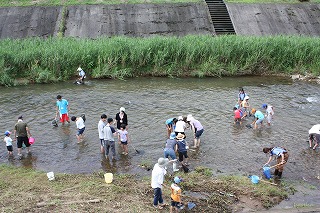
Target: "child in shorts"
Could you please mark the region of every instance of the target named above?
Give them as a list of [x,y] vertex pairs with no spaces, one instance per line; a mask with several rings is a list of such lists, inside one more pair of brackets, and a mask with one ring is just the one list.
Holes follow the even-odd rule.
[[5,134],[4,142],[6,142],[7,150],[8,150],[8,154],[10,155],[14,154],[12,153],[13,151],[12,140],[10,136],[11,134],[11,132],[7,131],[5,131],[4,136]]
[[188,146],[187,143],[184,138],[186,137],[183,134],[179,133],[178,134],[176,137],[177,142],[178,146],[179,162],[184,165],[186,166],[188,165],[187,158],[188,160],[187,150]]
[[118,141],[121,146],[123,151],[122,154],[127,155],[128,155],[128,143],[130,143],[130,139],[128,133],[126,129],[126,124],[121,124],[120,126],[120,130],[118,130]]
[[179,185],[179,183],[183,181],[181,177],[176,176],[173,181],[170,188],[171,188],[171,202],[170,213],[177,212],[180,210],[178,209],[183,209],[183,206],[181,202],[181,197],[182,191]]

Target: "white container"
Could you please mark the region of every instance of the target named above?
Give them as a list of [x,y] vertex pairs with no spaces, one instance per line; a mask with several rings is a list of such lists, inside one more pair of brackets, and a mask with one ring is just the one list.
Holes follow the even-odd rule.
[[54,172],[48,172],[47,175],[48,179],[51,181],[55,179],[54,174]]

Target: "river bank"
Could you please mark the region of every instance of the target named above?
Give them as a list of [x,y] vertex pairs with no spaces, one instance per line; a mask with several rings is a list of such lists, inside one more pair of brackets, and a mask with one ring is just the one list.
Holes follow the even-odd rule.
[[42,39],[38,38],[19,40],[10,39],[0,40],[0,85],[10,86],[33,83],[49,83],[70,80],[77,75],[76,69],[80,66],[86,71],[88,78],[96,79],[107,78],[120,79],[143,76],[192,77],[211,77],[253,75],[285,75],[298,74],[305,75],[309,73],[314,76],[319,75],[320,65],[317,57],[320,53],[320,42],[319,38],[286,36],[265,37],[225,36],[214,37],[210,36],[187,36],[183,37],[168,37],[134,38],[123,37],[103,38],[92,40],[88,39],[56,38]]
[[[136,175],[115,174],[113,183],[109,184],[104,183],[103,171],[88,175],[78,174],[55,174],[55,180],[49,181],[44,172],[1,165],[0,167],[1,211],[30,212],[124,212],[156,212],[152,205],[153,191],[150,185],[150,176],[146,176],[140,177]],[[293,190],[284,184],[276,186],[266,183],[252,184],[249,178],[242,176],[229,176],[213,177],[210,169],[199,167],[194,171],[187,174],[180,172],[176,174],[184,178],[182,185],[183,193],[183,203],[192,202],[197,206],[190,212],[241,212],[243,209],[262,210],[269,208],[277,204],[288,196]],[[165,203],[170,203],[170,188],[163,188]],[[165,184],[169,186],[174,176],[170,174],[166,176]],[[170,206],[166,206],[164,211],[168,211]]]

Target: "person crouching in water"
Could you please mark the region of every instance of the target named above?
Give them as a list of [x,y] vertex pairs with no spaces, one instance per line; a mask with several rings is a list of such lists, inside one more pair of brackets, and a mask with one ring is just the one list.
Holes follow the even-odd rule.
[[261,124],[261,127],[263,127],[264,114],[260,111],[255,109],[254,107],[251,112],[254,115],[255,119],[255,121],[250,125],[254,125],[254,129],[256,129],[258,126],[258,124]]
[[236,107],[233,108],[234,112],[234,124],[239,123],[241,125],[242,124],[241,120],[242,116],[242,111]]
[[180,133],[178,133],[178,135],[176,137],[178,147],[179,161],[182,165],[187,166],[188,164],[188,160],[187,162],[188,157],[187,152],[187,147],[188,149],[187,143],[184,139],[185,137],[186,136]]
[[283,169],[284,171],[284,166],[287,162],[289,157],[289,155],[286,149],[281,147],[279,147],[265,148],[267,147],[263,148],[263,152],[267,154],[268,154],[269,152],[270,156],[268,160],[265,164],[264,166],[267,166],[271,161],[274,155],[275,157],[276,155],[277,165],[274,173],[275,177],[280,178],[282,177]]
[[78,131],[76,135],[78,142],[79,144],[83,138],[83,134],[85,130],[85,126],[83,118],[81,116],[79,117],[72,116],[71,119],[71,120],[76,122],[76,124]]

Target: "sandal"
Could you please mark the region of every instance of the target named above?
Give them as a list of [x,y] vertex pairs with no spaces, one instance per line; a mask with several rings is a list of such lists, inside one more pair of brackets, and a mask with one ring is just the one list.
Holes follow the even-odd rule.
[[154,205],[153,206],[153,207],[161,210],[162,208],[163,210],[163,207],[159,205],[158,206]]

